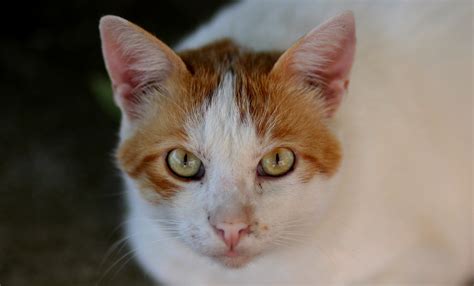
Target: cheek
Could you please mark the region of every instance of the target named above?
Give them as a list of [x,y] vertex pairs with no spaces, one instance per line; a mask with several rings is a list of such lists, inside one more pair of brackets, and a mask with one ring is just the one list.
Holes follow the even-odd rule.
[[199,224],[202,219],[204,212],[202,207],[200,201],[196,199],[196,193],[200,190],[195,186],[188,186],[174,196],[171,203],[173,210],[173,215],[178,221],[187,226],[191,224]]
[[326,197],[325,193],[330,193],[331,189],[326,189],[323,184],[315,183],[301,183],[296,180],[293,181],[289,180],[283,183],[264,186],[264,191],[258,206],[256,214],[258,216],[261,226],[266,225],[268,229],[262,229],[261,234],[261,238],[274,238],[279,236],[288,231],[304,231],[306,223],[314,221],[318,217],[321,210],[326,201]]
[[175,195],[172,205],[173,205],[172,210],[173,216],[179,226],[178,230],[180,238],[193,248],[202,248],[211,241],[212,242],[214,238],[213,234],[207,219],[207,212],[205,206],[206,205],[202,198],[199,198],[199,192],[202,187],[199,183],[194,186],[191,186]]

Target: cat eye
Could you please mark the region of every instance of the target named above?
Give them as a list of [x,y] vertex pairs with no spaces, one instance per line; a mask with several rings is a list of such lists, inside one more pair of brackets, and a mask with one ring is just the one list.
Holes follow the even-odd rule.
[[260,176],[268,176],[277,177],[282,176],[286,174],[291,171],[293,167],[295,162],[295,158],[294,154],[290,149],[286,148],[277,148],[271,152],[266,154],[261,160],[257,168],[257,171]]
[[170,170],[176,175],[183,178],[194,179],[199,179],[203,177],[204,173],[204,168],[201,160],[192,153],[188,151],[179,148],[173,150],[168,153],[167,158],[167,163]]

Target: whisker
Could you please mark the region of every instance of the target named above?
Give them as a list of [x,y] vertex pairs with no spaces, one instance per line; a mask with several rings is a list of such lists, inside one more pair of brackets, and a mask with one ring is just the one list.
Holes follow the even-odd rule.
[[[140,235],[144,235],[152,233],[152,231],[146,231],[142,232],[139,232],[131,234],[119,239],[117,242],[113,243],[111,247],[108,249],[100,263],[99,268],[100,269],[102,268],[107,260],[112,254],[114,252],[120,253],[127,244],[126,242],[131,238],[136,237]],[[178,234],[176,229],[168,229],[168,231],[172,231],[176,234]],[[177,236],[173,236],[169,238],[179,237]]]
[[[124,245],[128,239],[130,237],[128,236],[120,239],[111,245],[107,251],[104,255],[104,256],[100,263],[99,268],[102,268],[105,262],[109,257],[121,244]],[[119,251],[123,248],[121,248],[117,251]]]
[[110,266],[107,269],[101,276],[97,284],[98,285],[100,284],[107,275],[117,264],[128,256],[136,252],[136,251],[134,248],[126,253],[118,259]]
[[[131,249],[131,250],[127,252],[116,260],[112,265],[108,267],[104,273],[101,276],[97,284],[95,285],[99,285],[103,280],[112,270],[112,269],[120,264],[120,262],[123,262],[119,269],[115,272],[112,278],[116,276],[123,268],[128,262],[134,258],[136,253],[139,250],[135,249]],[[163,239],[159,239],[151,242],[151,244],[156,244],[161,242],[175,239],[181,237],[179,236],[171,236],[173,237],[168,237]],[[133,236],[142,234],[144,233],[138,233],[125,238],[126,239]]]

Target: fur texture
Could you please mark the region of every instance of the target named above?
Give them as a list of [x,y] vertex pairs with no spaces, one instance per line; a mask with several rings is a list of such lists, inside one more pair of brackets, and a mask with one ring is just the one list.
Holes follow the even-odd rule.
[[[472,137],[472,66],[467,60],[472,58],[472,6],[471,2],[441,3],[389,3],[367,4],[316,2],[247,1],[231,5],[179,45],[177,54],[160,41],[136,26],[118,17],[104,17],[100,23],[106,64],[114,86],[114,95],[124,114],[117,157],[125,178],[129,208],[127,234],[139,261],[148,274],[164,283],[218,285],[239,283],[256,284],[405,283],[458,284],[472,276]],[[202,180],[196,181],[175,177],[166,164],[166,154],[174,148],[184,148],[199,157],[206,169]],[[255,173],[262,156],[278,147],[290,148],[296,156],[296,165],[288,175],[278,178],[264,178]],[[225,255],[229,249],[213,228],[213,221],[237,219],[249,225],[249,232],[238,243],[236,256]],[[353,9],[357,23],[358,51],[354,58],[354,23],[351,13],[344,13],[312,30],[316,26],[343,9]]]

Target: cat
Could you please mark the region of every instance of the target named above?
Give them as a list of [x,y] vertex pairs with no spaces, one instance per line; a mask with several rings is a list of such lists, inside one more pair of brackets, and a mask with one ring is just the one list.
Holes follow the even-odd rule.
[[229,6],[172,49],[154,36],[126,20],[115,16],[104,16],[100,21],[103,56],[111,80],[115,101],[123,113],[116,158],[124,177],[128,205],[127,234],[131,248],[144,270],[159,283],[184,285],[275,284],[287,285],[382,284],[418,284],[459,285],[473,275],[472,248],[472,24],[472,2],[398,2],[242,1]]

